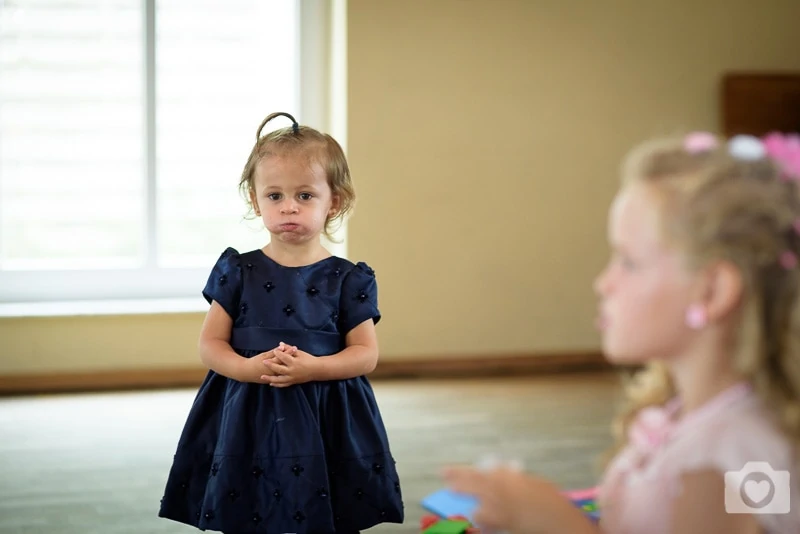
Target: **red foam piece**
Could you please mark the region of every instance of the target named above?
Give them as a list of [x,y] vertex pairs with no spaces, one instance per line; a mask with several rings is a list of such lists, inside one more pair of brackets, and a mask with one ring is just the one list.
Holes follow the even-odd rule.
[[428,514],[421,517],[420,524],[421,530],[424,530],[428,528],[439,521],[440,519],[439,517],[433,514]]

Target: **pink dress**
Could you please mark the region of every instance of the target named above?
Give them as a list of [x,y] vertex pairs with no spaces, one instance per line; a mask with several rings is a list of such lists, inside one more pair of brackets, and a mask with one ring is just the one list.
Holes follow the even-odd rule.
[[[704,469],[716,469],[723,473],[738,472],[726,476],[726,505],[729,512],[736,508],[762,511],[754,516],[767,534],[800,534],[800,473],[789,442],[780,432],[747,384],[739,384],[721,393],[698,409],[679,419],[674,418],[680,406],[677,399],[660,408],[649,408],[642,411],[631,428],[629,444],[611,463],[598,489],[602,531],[609,534],[671,534],[671,501],[680,491],[680,477],[682,473]],[[744,469],[749,462],[762,462],[748,465],[751,469]]]

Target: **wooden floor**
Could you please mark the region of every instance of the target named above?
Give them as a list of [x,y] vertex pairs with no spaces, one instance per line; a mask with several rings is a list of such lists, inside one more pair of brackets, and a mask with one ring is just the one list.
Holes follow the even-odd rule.
[[[156,517],[165,478],[184,419],[194,395],[194,390],[25,397],[0,399],[0,534],[128,534],[189,533],[197,530]],[[374,383],[402,479],[407,516],[405,525],[381,525],[369,533],[418,533],[419,518],[424,512],[418,503],[423,496],[440,488],[437,470],[447,462],[474,462],[486,453],[499,453],[522,460],[526,468],[548,477],[565,487],[583,487],[596,482],[596,455],[610,443],[609,422],[619,395],[618,380],[614,374],[599,373],[482,380],[378,381]]]

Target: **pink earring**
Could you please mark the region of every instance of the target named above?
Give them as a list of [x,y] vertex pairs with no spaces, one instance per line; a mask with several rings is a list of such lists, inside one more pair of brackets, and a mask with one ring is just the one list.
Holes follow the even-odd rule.
[[698,330],[704,327],[707,322],[707,317],[705,309],[700,304],[692,304],[687,310],[685,320],[688,326],[693,329]]

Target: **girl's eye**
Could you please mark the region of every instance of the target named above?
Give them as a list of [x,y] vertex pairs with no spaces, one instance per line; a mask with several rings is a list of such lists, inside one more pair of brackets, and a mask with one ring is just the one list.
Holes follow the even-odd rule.
[[300,196],[301,200],[310,200],[312,197],[313,196],[309,193],[302,193],[298,196]]
[[278,193],[271,193],[267,195],[268,200],[269,199],[275,201],[279,200],[281,195]]
[[635,263],[627,256],[617,253],[614,259],[616,263],[622,267],[622,268],[627,270],[631,270],[635,268]]

